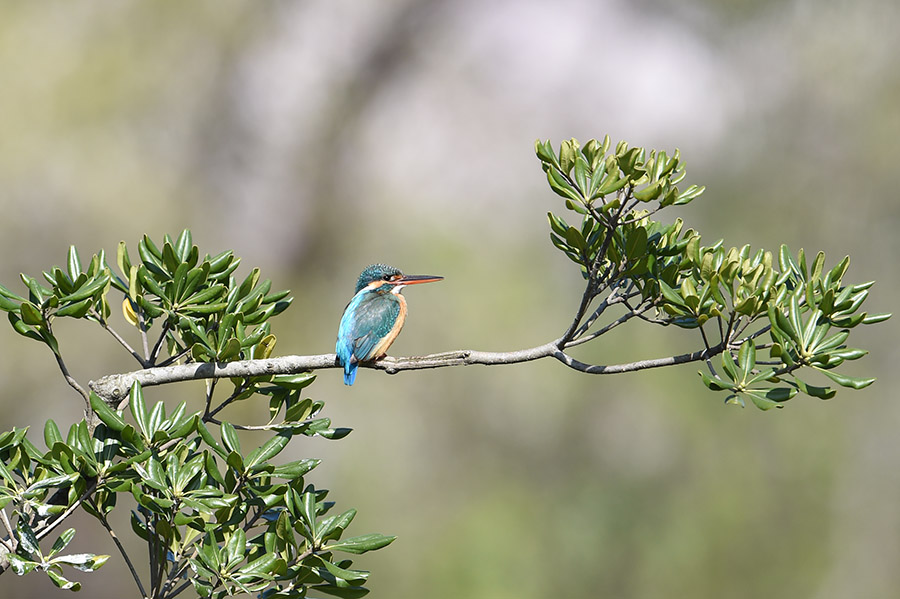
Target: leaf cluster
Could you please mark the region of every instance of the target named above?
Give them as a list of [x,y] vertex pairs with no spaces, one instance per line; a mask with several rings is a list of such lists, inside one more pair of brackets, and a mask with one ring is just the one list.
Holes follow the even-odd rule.
[[[275,344],[268,320],[284,311],[292,301],[289,290],[273,291],[270,279],[260,280],[260,269],[254,268],[243,280],[236,280],[234,274],[240,263],[230,250],[211,256],[207,254],[202,258],[189,230],[185,230],[175,239],[166,234],[159,246],[145,235],[137,244],[139,260],[132,263],[126,243],[120,241],[116,254],[117,273],[107,263],[105,252],[100,250],[83,269],[76,247],[70,246],[66,270],[56,266],[43,273],[45,283],[22,273],[21,278],[28,291],[26,298],[0,285],[0,309],[7,312],[13,328],[22,335],[45,343],[58,355],[58,343],[52,331],[52,321],[59,316],[96,321],[106,328],[111,311],[108,293],[113,288],[123,293],[122,310],[126,319],[145,336],[156,320],[162,323],[160,336],[153,348],[142,356],[128,346],[143,367],[170,363],[184,356],[199,362],[267,357]],[[164,343],[169,359],[158,360]]]
[[[268,321],[291,305],[289,291],[272,291],[270,280],[261,280],[258,268],[239,281],[234,274],[240,262],[230,251],[202,258],[187,229],[174,239],[166,235],[158,246],[145,236],[137,243],[139,260],[133,263],[124,242],[119,245],[116,257],[118,273],[108,266],[101,250],[83,270],[76,248],[70,247],[66,270],[55,267],[44,273],[45,284],[23,274],[27,297],[0,287],[0,304],[17,332],[51,347],[62,370],[89,403],[85,419],[72,425],[65,437],[52,419],[44,426],[45,451],[39,451],[19,428],[0,436],[0,524],[8,534],[0,543],[5,565],[20,575],[43,570],[59,587],[77,591],[81,585],[64,578],[63,565],[89,572],[103,565],[109,556],[60,554],[75,533],[71,528],[59,536],[47,554],[39,543],[76,510],[86,511],[113,535],[109,515],[123,500],[131,504],[131,530],[149,549],[149,576],[142,578],[117,535],[113,536],[142,597],[172,598],[191,588],[200,596],[220,598],[249,593],[264,597],[305,597],[309,592],[356,598],[366,594],[367,573],[340,554],[359,554],[387,546],[395,537],[373,534],[347,537],[344,533],[356,515],[354,508],[335,514],[326,489],[317,488],[305,478],[321,461],[307,457],[279,463],[277,459],[295,437],[343,438],[351,429],[336,427],[323,415],[324,403],[302,395],[315,378],[311,373],[234,378],[225,398],[217,398],[218,379],[209,382],[200,409],[190,409],[185,401],[173,408],[162,401],[149,405],[138,382],[118,410],[93,392],[87,393],[68,375],[51,325],[56,318],[67,316],[99,323],[145,367],[182,362],[223,361],[269,357],[276,342]],[[220,418],[227,406],[254,397],[267,401],[269,420],[259,425],[239,424]],[[121,292],[124,316],[142,338],[143,354],[137,351],[109,325],[111,291]],[[265,442],[248,450],[242,449],[241,437],[245,429],[269,435]],[[147,334],[156,329],[158,337],[151,347]]]
[[260,280],[260,269],[254,268],[240,283],[232,276],[240,263],[230,250],[200,260],[197,246],[193,245],[190,231],[185,229],[175,241],[166,235],[161,249],[146,235],[138,243],[139,263],[132,263],[125,242],[120,242],[115,260],[123,276],[114,278],[113,284],[126,294],[123,309],[128,319],[137,326],[151,326],[155,319],[162,319],[167,332],[168,354],[174,356],[188,352],[194,361],[224,361],[261,356],[271,349],[270,329],[266,321],[285,310],[292,301],[287,290],[271,292],[271,280]]
[[[875,381],[834,372],[844,361],[858,359],[867,352],[845,345],[851,329],[860,324],[873,324],[889,318],[889,314],[869,315],[860,309],[873,283],[846,284],[842,281],[849,264],[849,256],[826,271],[824,254],[819,252],[808,267],[803,249],[795,259],[786,245],[780,247],[777,258],[768,250],[751,250],[750,246],[725,249],[722,242],[704,248],[699,232],[684,228],[682,219],[666,224],[650,217],[669,206],[688,204],[705,190],[694,184],[681,191],[678,186],[686,176],[680,154],[632,147],[621,141],[613,150],[608,135],[603,141],[591,140],[583,145],[574,139],[562,142],[557,153],[548,142],[537,141],[535,149],[552,191],[565,199],[565,206],[582,220],[573,226],[552,212],[548,214],[551,242],[579,267],[587,283],[581,307],[569,332],[560,341],[560,350],[592,340],[633,317],[662,326],[672,325],[698,331],[702,347],[695,358],[706,360],[708,371],[701,378],[710,390],[727,392],[726,402],[742,404],[747,396],[760,408],[779,407],[799,391],[825,400],[836,394],[832,388],[809,385],[794,374],[799,368],[810,368],[842,386],[859,389]],[[600,317],[612,305],[621,305],[626,313],[604,326],[598,326]],[[770,362],[757,368],[756,351],[769,349]],[[722,353],[720,374],[709,358]],[[592,313],[587,310],[595,300],[599,303]]]

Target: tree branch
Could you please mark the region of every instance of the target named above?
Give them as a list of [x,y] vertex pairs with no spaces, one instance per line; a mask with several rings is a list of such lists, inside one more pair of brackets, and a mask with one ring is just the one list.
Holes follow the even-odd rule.
[[[112,374],[90,382],[91,389],[110,404],[123,407],[131,386],[137,381],[144,387],[194,380],[291,374],[307,371],[340,367],[335,353],[303,356],[286,356],[261,360],[247,360],[219,363],[197,363],[153,368],[120,374]],[[724,344],[687,354],[614,365],[596,365],[583,363],[564,353],[560,348],[567,346],[561,338],[540,346],[509,352],[489,352],[470,350],[460,350],[415,357],[386,357],[374,362],[361,363],[360,366],[384,371],[391,375],[402,371],[470,365],[493,365],[521,363],[552,356],[573,369],[590,374],[614,374],[679,364],[704,359],[723,350]]]
[[590,374],[615,374],[668,366],[703,360],[709,356],[718,354],[725,348],[724,343],[713,347],[709,351],[705,350],[663,358],[643,360],[625,364],[611,365],[607,366],[587,364],[577,360],[560,350],[555,351],[553,356],[571,368]]
[[66,382],[77,392],[81,395],[85,403],[84,415],[89,427],[93,431],[94,421],[94,413],[90,405],[90,397],[87,391],[71,376],[61,355],[56,350],[53,353],[59,368]]

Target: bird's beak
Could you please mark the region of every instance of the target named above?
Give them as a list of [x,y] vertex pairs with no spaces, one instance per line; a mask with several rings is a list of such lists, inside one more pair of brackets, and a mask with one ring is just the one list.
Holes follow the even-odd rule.
[[443,280],[443,277],[430,275],[404,275],[399,279],[393,282],[394,284],[407,285],[435,282]]

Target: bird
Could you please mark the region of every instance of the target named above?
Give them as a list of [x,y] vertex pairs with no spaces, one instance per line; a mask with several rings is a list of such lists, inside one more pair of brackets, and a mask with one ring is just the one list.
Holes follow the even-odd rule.
[[364,269],[358,278],[354,295],[345,308],[340,322],[336,344],[337,358],[344,371],[344,384],[353,386],[359,363],[378,359],[383,357],[402,329],[407,315],[407,303],[401,292],[404,286],[440,281],[444,277],[428,275],[406,275],[397,268],[383,264],[372,264]]

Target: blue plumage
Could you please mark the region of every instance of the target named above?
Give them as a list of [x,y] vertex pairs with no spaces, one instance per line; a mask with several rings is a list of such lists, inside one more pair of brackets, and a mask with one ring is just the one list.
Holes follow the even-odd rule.
[[427,275],[405,275],[397,269],[383,264],[375,264],[366,268],[358,279],[355,294],[346,307],[340,322],[336,345],[336,354],[344,370],[344,383],[351,386],[354,382],[359,363],[377,359],[384,355],[399,333],[405,321],[407,311],[406,302],[399,290],[406,285],[437,281],[443,278]]

